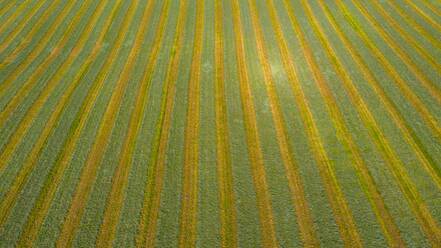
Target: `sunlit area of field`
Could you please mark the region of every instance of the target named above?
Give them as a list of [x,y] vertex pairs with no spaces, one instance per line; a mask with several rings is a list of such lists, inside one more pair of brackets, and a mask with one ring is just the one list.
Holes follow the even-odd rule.
[[369,247],[441,247],[441,2],[436,0],[39,0],[0,0],[0,247]]

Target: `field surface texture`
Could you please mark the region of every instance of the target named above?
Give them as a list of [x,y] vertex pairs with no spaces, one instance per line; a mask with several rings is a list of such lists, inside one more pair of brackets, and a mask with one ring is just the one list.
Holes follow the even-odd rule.
[[333,247],[441,247],[441,0],[67,0],[0,0],[0,247]]

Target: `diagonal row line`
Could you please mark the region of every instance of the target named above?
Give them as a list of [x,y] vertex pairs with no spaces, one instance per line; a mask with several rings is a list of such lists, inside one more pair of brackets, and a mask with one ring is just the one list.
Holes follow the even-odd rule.
[[[137,31],[127,60],[119,77],[101,121],[99,129],[92,147],[89,151],[87,158],[83,166],[79,182],[78,182],[70,207],[66,216],[57,241],[57,247],[66,247],[71,245],[82,216],[93,185],[95,181],[98,169],[100,165],[116,120],[117,114],[122,102],[124,94],[130,81],[134,66],[140,53],[145,36],[148,29],[149,25],[140,25],[149,22],[153,11],[154,1],[149,1],[144,8],[142,18],[139,22],[139,25],[135,26]],[[136,1],[138,8],[141,1]]]
[[199,145],[200,99],[200,72],[203,41],[204,15],[204,0],[196,0],[196,9],[195,32],[194,36],[192,60],[190,68],[190,74],[188,86],[188,104],[186,120],[184,147],[183,182],[181,211],[180,215],[179,244],[180,247],[195,247],[197,232],[197,219],[199,176]]
[[136,242],[137,247],[154,247],[156,239],[156,234],[162,190],[163,186],[166,162],[166,153],[168,146],[168,138],[171,125],[175,94],[176,94],[176,83],[178,75],[178,69],[184,41],[185,27],[189,5],[187,0],[180,1],[178,21],[176,27],[175,35],[172,48],[170,61],[167,68],[167,72],[165,82],[163,89],[163,95],[161,103],[160,114],[155,131],[156,131],[155,137],[152,146],[152,155],[149,166],[146,188],[144,194],[144,199]]
[[235,198],[233,186],[232,167],[231,163],[229,138],[227,116],[225,89],[225,76],[224,65],[225,61],[224,50],[224,28],[223,21],[224,21],[222,0],[216,0],[215,3],[215,76],[215,96],[216,134],[217,166],[220,204],[221,226],[221,243],[222,247],[237,247],[237,221],[235,205]]
[[[253,28],[255,35],[258,56],[263,72],[265,85],[270,102],[270,106],[273,118],[279,148],[287,176],[292,196],[292,200],[294,205],[301,235],[304,246],[313,247],[319,246],[310,210],[306,198],[303,186],[303,181],[300,175],[297,164],[294,157],[293,151],[289,143],[285,122],[280,105],[280,103],[275,86],[275,80],[272,75],[271,67],[269,62],[268,53],[261,28],[259,23],[255,4],[254,0],[249,2]],[[269,11],[277,32],[281,31],[275,16],[275,12],[272,3],[268,2],[269,6]]]
[[135,107],[131,115],[128,129],[120,156],[119,164],[113,176],[111,190],[107,199],[106,208],[98,237],[96,243],[96,247],[110,247],[114,239],[123,204],[125,191],[127,187],[127,182],[133,159],[133,153],[137,138],[141,128],[142,118],[144,114],[147,103],[149,93],[154,69],[158,61],[158,54],[162,45],[166,24],[169,14],[169,9],[170,1],[166,0],[164,3],[161,11],[161,15],[157,30],[156,29],[155,39],[152,44],[154,44],[150,52],[148,62],[141,81],[135,103]]

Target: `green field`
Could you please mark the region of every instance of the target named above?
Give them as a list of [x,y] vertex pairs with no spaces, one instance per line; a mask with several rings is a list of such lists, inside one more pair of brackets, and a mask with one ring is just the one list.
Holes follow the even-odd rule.
[[39,0],[0,0],[0,247],[376,247],[441,247],[441,2],[436,0]]

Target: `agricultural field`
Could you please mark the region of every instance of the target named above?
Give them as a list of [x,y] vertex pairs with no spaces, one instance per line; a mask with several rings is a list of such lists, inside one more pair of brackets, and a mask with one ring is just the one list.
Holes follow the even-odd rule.
[[350,247],[441,247],[441,2],[436,0],[83,0],[0,0],[0,247]]

